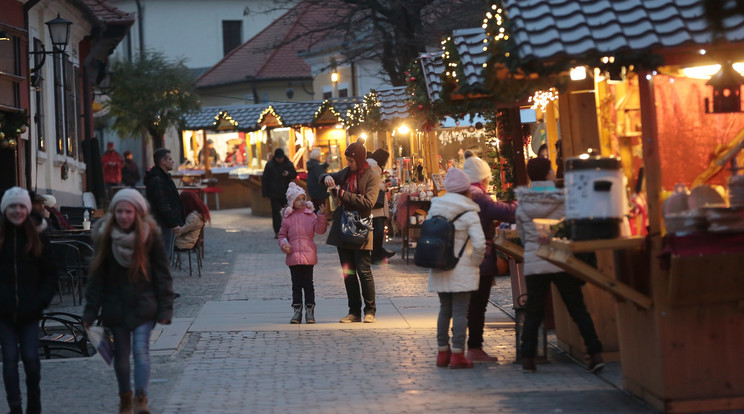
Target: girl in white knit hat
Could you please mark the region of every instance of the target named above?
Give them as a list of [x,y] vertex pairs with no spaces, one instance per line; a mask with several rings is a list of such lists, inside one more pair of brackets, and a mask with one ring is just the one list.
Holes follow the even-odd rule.
[[148,413],[147,389],[150,372],[149,345],[150,335],[155,323],[170,324],[173,312],[174,295],[169,265],[158,225],[149,214],[148,204],[139,191],[130,188],[119,190],[112,198],[107,215],[97,221],[92,230],[92,235],[96,244],[96,251],[90,267],[90,274],[82,323],[87,328],[98,318],[114,335],[114,368],[118,384],[120,398],[119,413],[132,413],[133,400],[130,373],[130,352],[134,358],[134,413]]
[[5,191],[0,206],[2,213],[0,220],[0,343],[2,354],[4,385],[11,414],[23,414],[18,368],[19,356],[23,363],[26,379],[28,405],[26,413],[41,413],[40,380],[41,365],[38,352],[39,342],[39,322],[43,309],[47,307],[56,291],[57,285],[56,270],[48,239],[40,231],[30,218],[31,200],[28,191],[19,187],[14,187]]
[[315,323],[314,309],[315,305],[315,297],[313,279],[313,269],[318,260],[317,255],[317,247],[314,241],[314,234],[324,234],[327,228],[326,211],[325,203],[321,205],[317,214],[313,213],[313,203],[308,201],[304,189],[294,183],[290,183],[286,195],[288,204],[282,211],[282,224],[278,234],[279,246],[286,255],[286,263],[289,267],[292,281],[292,306],[295,311],[289,323],[296,324],[301,323],[302,317],[303,293],[306,312],[306,323]]

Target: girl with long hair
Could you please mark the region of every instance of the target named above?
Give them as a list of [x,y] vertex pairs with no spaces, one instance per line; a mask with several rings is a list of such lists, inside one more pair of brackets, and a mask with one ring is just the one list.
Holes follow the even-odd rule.
[[5,192],[0,203],[2,214],[0,218],[0,344],[2,352],[3,379],[11,414],[23,414],[18,368],[19,354],[25,370],[27,391],[27,413],[36,414],[41,413],[40,388],[40,376],[41,366],[38,352],[39,342],[39,324],[43,309],[48,306],[56,290],[56,268],[52,256],[48,239],[40,231],[30,218],[31,206],[31,199],[27,191],[19,187],[12,187]]
[[156,322],[165,325],[170,324],[173,312],[174,293],[172,287],[172,279],[159,228],[148,212],[148,204],[139,192],[133,189],[121,189],[111,200],[109,213],[95,224],[92,231],[96,249],[90,268],[90,275],[83,318],[84,325],[88,327],[98,318],[112,331],[114,342],[114,368],[118,384],[120,398],[119,413],[132,413],[133,400],[130,379],[130,350],[134,358],[134,413],[139,414],[150,413],[147,404],[147,389],[150,372],[149,341],[151,332]]
[[193,192],[185,191],[180,194],[180,200],[186,215],[185,224],[180,227],[180,233],[175,240],[175,247],[179,249],[192,249],[198,240],[201,231],[206,222],[211,221],[210,213],[207,205],[202,201]]

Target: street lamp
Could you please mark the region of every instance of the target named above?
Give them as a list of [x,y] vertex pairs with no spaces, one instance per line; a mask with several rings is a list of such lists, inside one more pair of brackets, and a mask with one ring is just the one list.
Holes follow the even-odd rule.
[[32,55],[41,55],[41,59],[34,67],[31,71],[32,78],[38,76],[37,73],[45,63],[46,55],[51,54],[65,53],[65,50],[69,40],[71,21],[61,18],[59,12],[56,18],[46,22],[50,35],[53,47],[53,51],[46,51],[42,42],[40,51],[28,52]]

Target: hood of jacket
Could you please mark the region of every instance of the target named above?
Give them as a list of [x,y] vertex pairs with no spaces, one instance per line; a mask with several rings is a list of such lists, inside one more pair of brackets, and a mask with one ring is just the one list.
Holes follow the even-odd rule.
[[[538,181],[531,183],[530,187],[518,187],[515,192],[519,205],[518,209],[531,218],[562,218],[564,212],[563,208],[565,200],[565,196],[562,190],[555,188],[554,184],[550,181]],[[561,217],[555,217],[558,212]]]
[[477,203],[476,203],[469,198],[463,195],[455,193],[447,193],[439,197],[432,199],[431,207],[428,213],[428,217],[439,215],[451,220],[456,216],[464,212],[469,211],[479,212],[480,208]]

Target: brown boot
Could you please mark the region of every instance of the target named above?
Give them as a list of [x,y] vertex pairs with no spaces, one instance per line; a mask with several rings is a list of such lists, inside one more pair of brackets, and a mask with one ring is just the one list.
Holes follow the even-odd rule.
[[536,372],[537,370],[535,357],[522,357],[522,368],[524,371],[531,372]]
[[132,391],[125,393],[120,393],[119,414],[132,414]]
[[135,405],[134,410],[134,414],[150,414],[150,411],[148,407],[148,401],[146,396],[142,395],[136,395],[134,402]]

